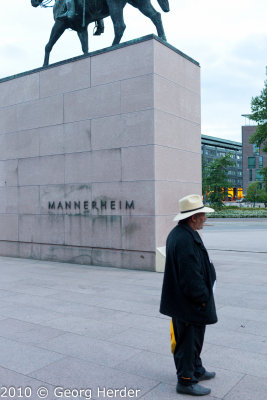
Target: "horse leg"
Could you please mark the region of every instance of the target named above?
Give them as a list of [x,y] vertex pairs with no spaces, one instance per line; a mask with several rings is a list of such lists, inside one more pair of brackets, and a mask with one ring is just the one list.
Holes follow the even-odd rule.
[[117,0],[115,3],[114,0],[106,0],[109,9],[110,15],[111,18],[113,23],[115,36],[112,45],[114,45],[119,44],[125,30],[126,26],[124,22],[123,13],[123,9],[125,6],[127,2],[127,0]]
[[155,26],[159,37],[166,41],[167,40],[165,34],[161,18],[161,14],[155,10],[150,1],[151,0],[139,0],[135,2],[139,5],[138,6],[139,10],[146,16],[151,19]]
[[77,32],[79,38],[81,43],[83,53],[86,54],[88,53],[88,37],[87,26],[80,31]]
[[49,41],[45,47],[45,55],[44,62],[43,66],[47,66],[49,63],[49,59],[50,53],[54,45],[61,36],[65,30],[66,28],[66,24],[62,21],[56,20],[56,21],[51,31]]

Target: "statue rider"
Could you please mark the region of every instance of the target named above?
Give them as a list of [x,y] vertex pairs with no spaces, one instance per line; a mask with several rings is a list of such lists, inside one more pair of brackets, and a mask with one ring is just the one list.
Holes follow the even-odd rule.
[[[66,10],[67,8],[66,12],[57,17],[61,20],[67,19],[71,20],[75,18],[76,15],[75,10],[75,0],[65,0]],[[96,30],[94,33],[94,35],[101,35],[104,31],[104,24],[103,19],[99,19],[97,20],[96,21]]]

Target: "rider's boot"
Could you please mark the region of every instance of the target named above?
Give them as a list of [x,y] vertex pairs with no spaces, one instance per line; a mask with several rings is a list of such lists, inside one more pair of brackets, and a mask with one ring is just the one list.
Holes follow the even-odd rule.
[[95,30],[94,35],[98,36],[101,35],[104,31],[104,23],[103,19],[98,19],[96,22],[96,32]]

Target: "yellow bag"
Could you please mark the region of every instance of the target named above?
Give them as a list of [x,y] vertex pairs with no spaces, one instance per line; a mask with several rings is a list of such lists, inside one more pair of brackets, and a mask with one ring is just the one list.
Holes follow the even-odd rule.
[[173,321],[171,320],[170,328],[171,344],[171,351],[173,355],[175,350],[176,345],[176,341],[174,331],[173,325]]

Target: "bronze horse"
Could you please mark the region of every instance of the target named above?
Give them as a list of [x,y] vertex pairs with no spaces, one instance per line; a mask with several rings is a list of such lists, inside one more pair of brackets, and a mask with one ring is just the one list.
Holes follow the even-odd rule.
[[[71,20],[66,19],[62,20],[58,19],[57,17],[65,6],[65,0],[56,0],[55,4],[53,8],[55,22],[51,32],[50,38],[45,48],[44,66],[48,65],[50,53],[54,45],[64,32],[66,29],[70,28],[76,31],[81,42],[82,50],[84,54],[88,53],[88,34],[87,29],[89,24],[97,20],[110,16],[113,23],[115,36],[112,45],[115,45],[119,43],[126,27],[123,17],[123,9],[127,3],[138,9],[153,22],[157,30],[158,36],[164,40],[166,39],[160,13],[156,11],[149,0],[75,0],[76,16]],[[169,12],[169,4],[168,0],[158,0],[158,2],[164,12]],[[41,4],[43,0],[31,0],[32,7],[37,7]]]

